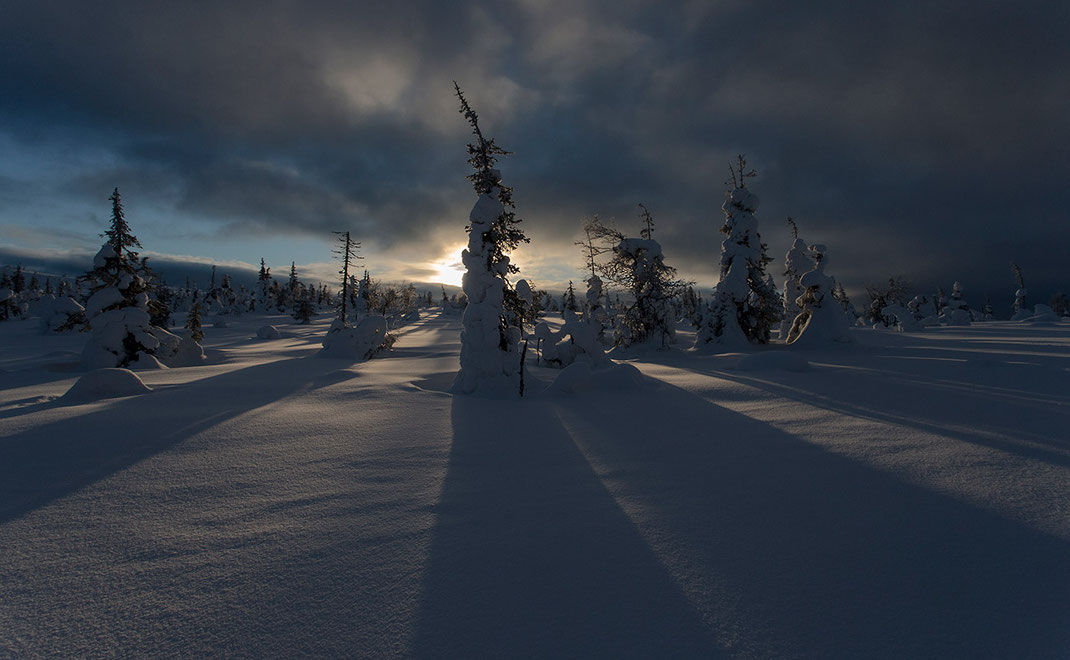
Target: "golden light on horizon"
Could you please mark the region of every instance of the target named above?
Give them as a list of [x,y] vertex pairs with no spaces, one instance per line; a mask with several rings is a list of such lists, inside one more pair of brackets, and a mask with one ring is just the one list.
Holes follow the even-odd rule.
[[462,283],[462,277],[465,271],[461,258],[461,252],[467,246],[462,243],[458,243],[446,250],[442,257],[430,263],[429,266],[436,271],[435,279],[436,283],[460,287]]

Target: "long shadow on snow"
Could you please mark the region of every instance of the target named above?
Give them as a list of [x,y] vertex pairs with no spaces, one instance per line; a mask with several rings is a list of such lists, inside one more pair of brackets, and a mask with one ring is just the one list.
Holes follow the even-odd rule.
[[[194,435],[234,417],[284,398],[298,391],[323,387],[354,376],[341,368],[349,363],[332,360],[297,358],[263,364],[180,385],[163,388],[139,396],[117,399],[102,410],[59,420],[0,441],[0,524],[16,518],[177,444]],[[67,405],[58,400],[47,407]]]
[[536,401],[491,401],[455,396],[452,405],[453,441],[432,540],[413,652],[422,657],[710,657],[718,654],[711,635],[627,516],[618,507],[547,405]]
[[[1057,431],[1049,434],[1027,431],[1023,427],[1037,424],[1042,417],[1050,418],[1040,424],[1053,430],[1063,428],[1070,420],[1070,409],[1050,406],[1025,418],[1009,418],[1003,413],[1007,401],[981,392],[972,392],[965,388],[948,389],[923,382],[848,372],[840,372],[840,390],[819,391],[820,385],[806,375],[779,374],[794,381],[790,386],[756,377],[717,369],[704,369],[694,364],[684,365],[673,364],[676,368],[754,387],[774,395],[841,414],[940,435],[1060,466],[1070,466],[1070,453],[1061,447],[1070,445]],[[864,392],[870,393],[861,398],[880,402],[887,410],[856,406],[843,401],[844,396],[857,396]],[[1013,440],[1009,440],[964,430],[968,426],[990,429]],[[938,398],[926,394],[925,389],[943,390]],[[1026,440],[1048,447],[1025,445],[1015,440]],[[799,381],[811,381],[809,390],[799,385]],[[982,403],[979,398],[994,399],[991,404]],[[904,409],[902,413],[892,412],[896,408]],[[948,424],[954,424],[958,428],[949,428]]]
[[560,404],[562,420],[618,501],[628,510],[684,584],[690,584],[689,595],[718,632],[720,642],[736,655],[763,657],[1064,657],[1070,650],[1070,544],[952,498],[902,482],[890,475],[824,450],[759,421],[712,404],[684,390],[666,385],[652,392],[582,397]]

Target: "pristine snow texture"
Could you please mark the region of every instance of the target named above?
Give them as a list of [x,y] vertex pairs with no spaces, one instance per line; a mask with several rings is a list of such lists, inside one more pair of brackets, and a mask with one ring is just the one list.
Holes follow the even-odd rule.
[[[655,350],[628,364],[643,372],[644,387],[498,400],[447,395],[458,362],[460,321],[433,313],[403,331],[390,357],[353,364],[315,358],[329,318],[303,326],[283,316],[236,318],[227,329],[206,329],[206,365],[139,373],[153,393],[76,405],[57,400],[81,374],[71,371],[84,336],[41,335],[35,323],[0,323],[0,657],[397,657],[1066,658],[1070,652],[1070,327],[995,322],[906,333],[854,329],[854,342],[823,350],[768,345],[753,354],[796,353],[811,363],[808,371],[732,369],[735,357]],[[534,392],[564,371],[529,367],[527,386]],[[270,322],[284,331],[284,341],[257,342],[254,329]]]

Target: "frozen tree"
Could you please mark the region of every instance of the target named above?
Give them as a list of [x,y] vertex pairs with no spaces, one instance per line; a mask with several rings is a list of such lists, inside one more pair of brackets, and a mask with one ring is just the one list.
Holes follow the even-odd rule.
[[145,259],[139,259],[135,248],[142,248],[126,221],[117,187],[109,199],[112,203],[112,215],[110,228],[100,236],[108,238],[93,260],[94,268],[82,279],[90,285],[90,295],[86,304],[85,316],[93,333],[82,354],[82,366],[91,369],[118,367],[160,366],[153,355],[160,343],[153,330],[148,312],[150,276]]
[[1011,319],[1016,321],[1031,317],[1034,313],[1027,306],[1027,291],[1021,269],[1017,263],[1011,261],[1011,266],[1016,280],[1017,288],[1013,307],[1014,313]]
[[1049,305],[1053,312],[1057,316],[1062,317],[1070,315],[1070,298],[1064,293],[1062,291],[1054,293],[1049,302]]
[[994,319],[994,309],[989,295],[986,292],[985,297],[985,302],[982,308],[982,321],[990,321]]
[[956,326],[965,325],[970,325],[971,319],[969,308],[963,297],[962,288],[960,283],[956,281],[953,285],[952,293],[947,305],[940,319],[944,324]]
[[193,341],[199,344],[203,341],[204,337],[201,320],[201,305],[199,301],[194,302],[187,315],[187,319],[185,325],[187,332],[187,336]]
[[300,286],[295,293],[295,299],[293,303],[293,308],[292,317],[302,324],[310,324],[313,316],[315,312],[315,308],[311,291],[308,287]]
[[772,326],[782,319],[783,307],[774,287],[770,286],[765,267],[771,260],[766,253],[766,246],[761,241],[755,216],[760,200],[746,187],[746,180],[758,174],[752,169],[748,169],[744,155],[739,155],[737,168],[729,167],[731,175],[730,190],[721,208],[726,218],[721,230],[724,235],[720,261],[720,281],[715,289],[712,303],[703,310],[696,338],[696,348],[739,346],[748,342],[765,343],[769,342]]
[[463,289],[468,301],[462,321],[460,369],[453,386],[453,392],[467,394],[477,393],[504,396],[521,392],[522,369],[519,328],[507,326],[505,311],[509,299],[516,300],[516,295],[509,283],[509,276],[520,270],[510,262],[509,253],[528,240],[519,227],[520,220],[515,214],[511,188],[502,183],[500,171],[494,167],[498,158],[509,153],[484,136],[478,123],[478,117],[455,82],[456,94],[460,102],[460,111],[471,126],[476,142],[468,144],[469,163],[475,171],[467,176],[479,198],[470,213],[468,246],[461,254],[466,270],[463,279]]
[[820,244],[810,245],[810,253],[815,267],[801,277],[800,282],[806,291],[798,302],[803,311],[795,318],[788,340],[791,345],[805,347],[819,347],[826,346],[833,342],[852,342],[849,332],[849,319],[840,306],[830,294],[836,282],[824,272],[827,264],[827,248]]
[[784,318],[781,324],[780,337],[786,339],[791,328],[792,322],[803,309],[795,302],[803,295],[804,290],[799,281],[802,275],[813,267],[805,241],[799,237],[797,225],[792,218],[788,217],[787,221],[791,229],[793,237],[793,243],[785,257],[783,302]]
[[855,316],[847,293],[841,283],[837,281],[834,286],[832,293],[833,298],[841,305],[845,313]]
[[568,287],[562,298],[562,312],[565,320],[570,320],[569,315],[575,316],[579,310],[575,294],[573,282],[570,279]]
[[337,315],[336,319],[343,328],[347,323],[347,306],[350,296],[350,279],[349,268],[357,260],[364,259],[355,252],[360,248],[360,243],[352,241],[349,230],[345,232],[334,232],[338,237],[338,247],[332,252],[342,263],[342,268],[338,273],[341,277],[341,294],[339,298]]
[[584,320],[595,328],[597,332],[597,336],[600,341],[603,338],[608,317],[605,309],[602,304],[603,292],[602,294],[603,284],[601,278],[594,274],[586,280],[588,286],[586,294],[586,303],[584,315]]
[[[596,220],[591,223],[591,235],[611,248],[611,257],[597,269],[610,282],[622,288],[631,295],[631,301],[620,305],[614,336],[614,343],[619,346],[646,344],[662,348],[675,341],[675,317],[671,301],[688,285],[676,278],[676,270],[665,264],[661,245],[652,239],[629,238],[619,231]],[[645,216],[650,214],[642,205],[644,228],[648,235],[654,223]]]
[[[257,305],[261,311],[266,311],[272,297],[271,292],[272,278],[270,274],[270,268],[266,267],[264,258],[262,258],[258,276],[257,289]],[[187,281],[187,292],[189,288]]]
[[15,294],[20,294],[25,290],[26,284],[25,276],[23,272],[23,268],[21,264],[17,264],[16,269],[12,278],[12,289]]

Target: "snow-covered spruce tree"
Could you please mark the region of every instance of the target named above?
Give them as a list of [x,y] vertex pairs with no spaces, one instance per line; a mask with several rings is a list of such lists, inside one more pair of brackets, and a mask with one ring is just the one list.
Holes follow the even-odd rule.
[[[827,262],[827,248],[819,243],[808,247],[815,267],[801,277],[800,282],[806,291],[798,302],[803,311],[793,320],[793,326],[789,333],[789,343],[793,346],[812,348],[826,346],[834,342],[852,342],[849,332],[850,321],[831,294],[835,284],[835,280],[824,272]],[[906,309],[902,308],[905,316]]]
[[695,347],[699,349],[737,347],[748,342],[767,344],[774,325],[782,319],[783,307],[775,289],[770,286],[764,267],[772,260],[766,255],[766,245],[761,242],[755,213],[760,201],[746,186],[746,179],[755,177],[757,173],[752,169],[747,169],[745,157],[741,154],[738,158],[738,169],[729,165],[731,180],[727,183],[732,188],[721,208],[726,218],[720,232],[725,233],[720,260],[720,281],[715,288],[712,303],[704,310],[699,322]]
[[567,321],[572,319],[569,315],[575,316],[579,311],[579,307],[576,299],[574,286],[572,281],[570,279],[568,287],[562,298],[562,312],[565,319]]
[[302,286],[297,289],[295,294],[296,298],[293,304],[293,308],[292,317],[302,324],[310,324],[315,311],[311,290],[307,287]]
[[266,311],[272,298],[271,290],[272,282],[272,278],[270,274],[270,268],[266,267],[264,258],[262,258],[258,277],[256,301],[257,308],[262,312]]
[[141,367],[160,366],[153,354],[161,344],[151,326],[148,308],[151,272],[147,268],[146,259],[140,259],[133,249],[142,247],[126,222],[119,192],[117,187],[109,199],[112,203],[112,215],[110,228],[100,236],[108,238],[93,260],[94,268],[82,278],[91,288],[85,311],[87,322],[92,334],[83,351],[81,361],[83,367],[90,369],[118,367]]
[[188,313],[185,328],[188,334],[187,336],[193,341],[199,344],[203,341],[204,337],[201,320],[201,303],[197,301],[193,303]]
[[1031,317],[1033,313],[1027,306],[1027,291],[1021,269],[1017,263],[1011,262],[1012,270],[1014,274],[1017,286],[1013,308],[1012,320],[1016,321]]
[[953,285],[952,293],[944,312],[940,319],[943,324],[956,326],[965,325],[970,325],[971,321],[971,315],[967,304],[964,299],[961,285],[957,280]]
[[780,338],[787,340],[794,319],[803,309],[795,302],[803,295],[805,291],[799,281],[802,275],[812,269],[813,263],[809,256],[807,245],[804,240],[799,237],[797,223],[789,216],[787,220],[793,234],[793,243],[785,257],[783,304],[784,312],[784,318],[781,323]]
[[516,295],[509,283],[509,275],[519,271],[507,255],[528,240],[519,227],[520,220],[515,214],[511,188],[502,184],[500,172],[494,167],[498,158],[509,153],[484,136],[478,124],[478,117],[455,82],[456,94],[460,102],[460,112],[469,123],[476,140],[468,145],[469,162],[475,171],[467,176],[479,197],[470,214],[468,247],[461,254],[466,270],[461,284],[468,301],[462,320],[460,368],[452,389],[455,393],[506,396],[521,393],[522,376],[519,329],[506,324],[505,307]]
[[[292,262],[286,290],[286,300],[291,309],[295,309],[299,300],[299,291],[302,286],[297,274],[295,262]],[[281,307],[280,305],[280,311],[283,311]]]
[[982,321],[989,321],[994,320],[994,309],[989,295],[986,292],[985,297],[985,302],[981,309],[982,315]]
[[[598,268],[602,275],[610,282],[622,288],[631,295],[631,301],[619,305],[613,342],[617,346],[628,347],[643,344],[662,349],[675,342],[675,318],[672,301],[688,284],[676,279],[676,270],[664,263],[664,256],[660,244],[651,238],[628,238],[621,232],[605,225],[596,218],[590,223],[592,236],[601,242],[611,246],[611,257]],[[651,235],[653,222],[642,215],[647,235]]]

